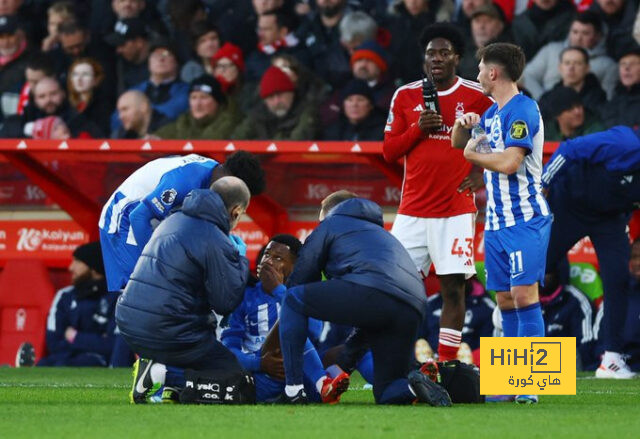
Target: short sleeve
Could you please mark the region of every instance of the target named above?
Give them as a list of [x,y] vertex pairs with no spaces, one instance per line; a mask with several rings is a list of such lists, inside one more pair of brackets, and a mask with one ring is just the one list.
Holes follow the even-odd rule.
[[207,187],[211,177],[211,173],[214,166],[208,163],[201,163],[195,162],[171,170],[164,174],[155,189],[147,196],[143,200],[146,206],[152,211],[154,216],[159,219],[165,218],[170,212],[172,208],[181,204],[187,194],[192,190]]
[[540,119],[539,111],[534,101],[526,100],[518,104],[505,118],[504,131],[505,136],[504,140],[505,148],[512,147],[520,147],[525,149],[528,155],[533,149],[533,138],[539,129]]

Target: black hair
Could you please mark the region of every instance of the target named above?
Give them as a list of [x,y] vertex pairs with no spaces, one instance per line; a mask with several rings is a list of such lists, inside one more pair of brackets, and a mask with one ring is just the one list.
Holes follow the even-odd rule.
[[249,152],[240,150],[236,152],[228,157],[224,163],[224,167],[230,174],[243,180],[248,187],[252,195],[258,195],[264,191],[266,184],[264,171],[261,166],[260,162],[257,157]]
[[208,20],[201,20],[194,23],[190,28],[190,34],[192,45],[194,49],[197,44],[199,39],[206,34],[210,32],[215,32],[221,40],[221,46],[222,44],[222,37],[219,28],[215,24]]
[[596,12],[589,10],[579,13],[573,20],[586,25],[591,25],[598,34],[602,34],[602,20],[600,16]]
[[452,45],[455,53],[461,56],[464,54],[465,46],[465,40],[463,35],[459,29],[456,26],[449,23],[435,23],[424,28],[420,37],[420,43],[423,50],[423,53],[430,41],[437,38],[442,38],[449,41]]
[[589,64],[589,55],[587,51],[583,48],[578,46],[570,46],[563,49],[560,54],[559,58],[560,62],[565,53],[569,51],[576,51],[582,54],[584,60],[587,65]]
[[78,32],[88,33],[88,28],[84,25],[77,21],[69,20],[71,21],[65,21],[59,24],[58,29],[59,34],[68,35],[74,34]]
[[272,237],[269,241],[276,242],[287,246],[290,252],[293,256],[297,257],[301,248],[302,248],[302,244],[300,240],[294,236],[290,234],[279,234]]
[[46,76],[54,76],[55,70],[53,62],[50,56],[45,53],[40,52],[36,52],[29,56],[26,63],[25,67],[30,69],[44,72]]
[[520,78],[524,69],[526,57],[522,49],[517,45],[509,43],[493,43],[477,50],[477,59],[484,61],[485,64],[492,63],[500,65],[509,78],[515,82]]
[[276,17],[276,21],[278,28],[286,27],[290,31],[294,30],[295,25],[293,20],[291,16],[285,12],[283,8],[276,8],[263,12],[262,16],[270,15],[274,15]]

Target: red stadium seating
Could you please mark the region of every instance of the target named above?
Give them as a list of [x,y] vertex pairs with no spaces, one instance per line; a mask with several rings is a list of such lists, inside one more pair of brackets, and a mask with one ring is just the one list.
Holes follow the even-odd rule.
[[54,290],[45,264],[40,260],[25,260],[9,260],[0,274],[0,365],[10,364],[14,365],[17,351],[22,342],[29,342],[34,345],[37,360],[43,355],[45,347],[45,331],[47,314],[54,294]]

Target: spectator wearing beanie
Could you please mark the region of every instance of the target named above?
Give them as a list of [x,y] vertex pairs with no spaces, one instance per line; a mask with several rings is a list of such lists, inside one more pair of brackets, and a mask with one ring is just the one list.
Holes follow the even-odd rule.
[[327,128],[324,132],[323,139],[328,140],[374,141],[384,140],[385,114],[379,110],[374,106],[372,90],[365,81],[355,79],[349,82],[344,88],[341,95],[342,99],[342,110],[339,119]]
[[64,140],[70,138],[70,133],[69,129],[65,123],[60,117],[54,116],[48,116],[34,121],[31,137],[34,139],[55,139]]
[[242,50],[237,46],[231,43],[227,42],[218,50],[211,60],[213,75],[219,82],[225,95],[236,103],[241,112],[248,113],[255,105],[259,100],[257,90],[257,83],[245,83],[245,65]]
[[39,361],[38,366],[70,366],[74,367],[87,366],[92,367],[107,366],[114,342],[116,295],[107,293],[101,249],[98,241],[78,246],[73,253],[73,258],[69,268],[72,284],[58,291],[52,303],[47,321],[46,344],[49,355]]
[[164,139],[227,139],[242,117],[235,104],[226,98],[218,81],[212,77],[204,74],[191,82],[189,89],[189,110],[178,117],[176,121],[164,126],[157,131],[154,136]]
[[237,127],[232,136],[233,139],[280,140],[310,140],[316,137],[318,123],[315,105],[305,100],[296,93],[295,85],[288,75],[274,65],[267,69],[260,82],[259,91],[261,102],[252,110],[244,121]]
[[356,48],[351,56],[350,61],[351,71],[354,78],[364,80],[372,90],[374,105],[380,110],[384,112],[388,111],[392,97],[395,91],[395,87],[390,74],[389,69],[391,62],[389,54],[376,41],[368,41]]
[[[388,72],[390,64],[390,58],[387,52],[375,41],[367,41],[354,48],[350,58],[350,66],[352,78],[364,81],[371,90],[374,106],[380,111],[387,113],[396,88]],[[331,125],[338,119],[341,112],[343,96],[343,90],[339,89],[333,92],[329,98],[322,105],[319,111],[323,127]]]
[[582,101],[578,93],[574,89],[567,87],[559,87],[550,95],[546,101],[546,106],[541,109],[543,115],[546,115],[544,122],[545,128],[544,132],[546,141],[563,141],[572,138],[585,135],[604,130],[604,126],[599,118],[588,110],[584,108]]

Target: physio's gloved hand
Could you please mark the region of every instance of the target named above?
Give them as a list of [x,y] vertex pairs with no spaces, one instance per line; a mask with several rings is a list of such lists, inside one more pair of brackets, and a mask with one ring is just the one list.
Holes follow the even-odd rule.
[[229,236],[232,242],[238,251],[240,255],[246,257],[246,254],[247,246],[244,242],[240,237],[236,235],[230,234]]

